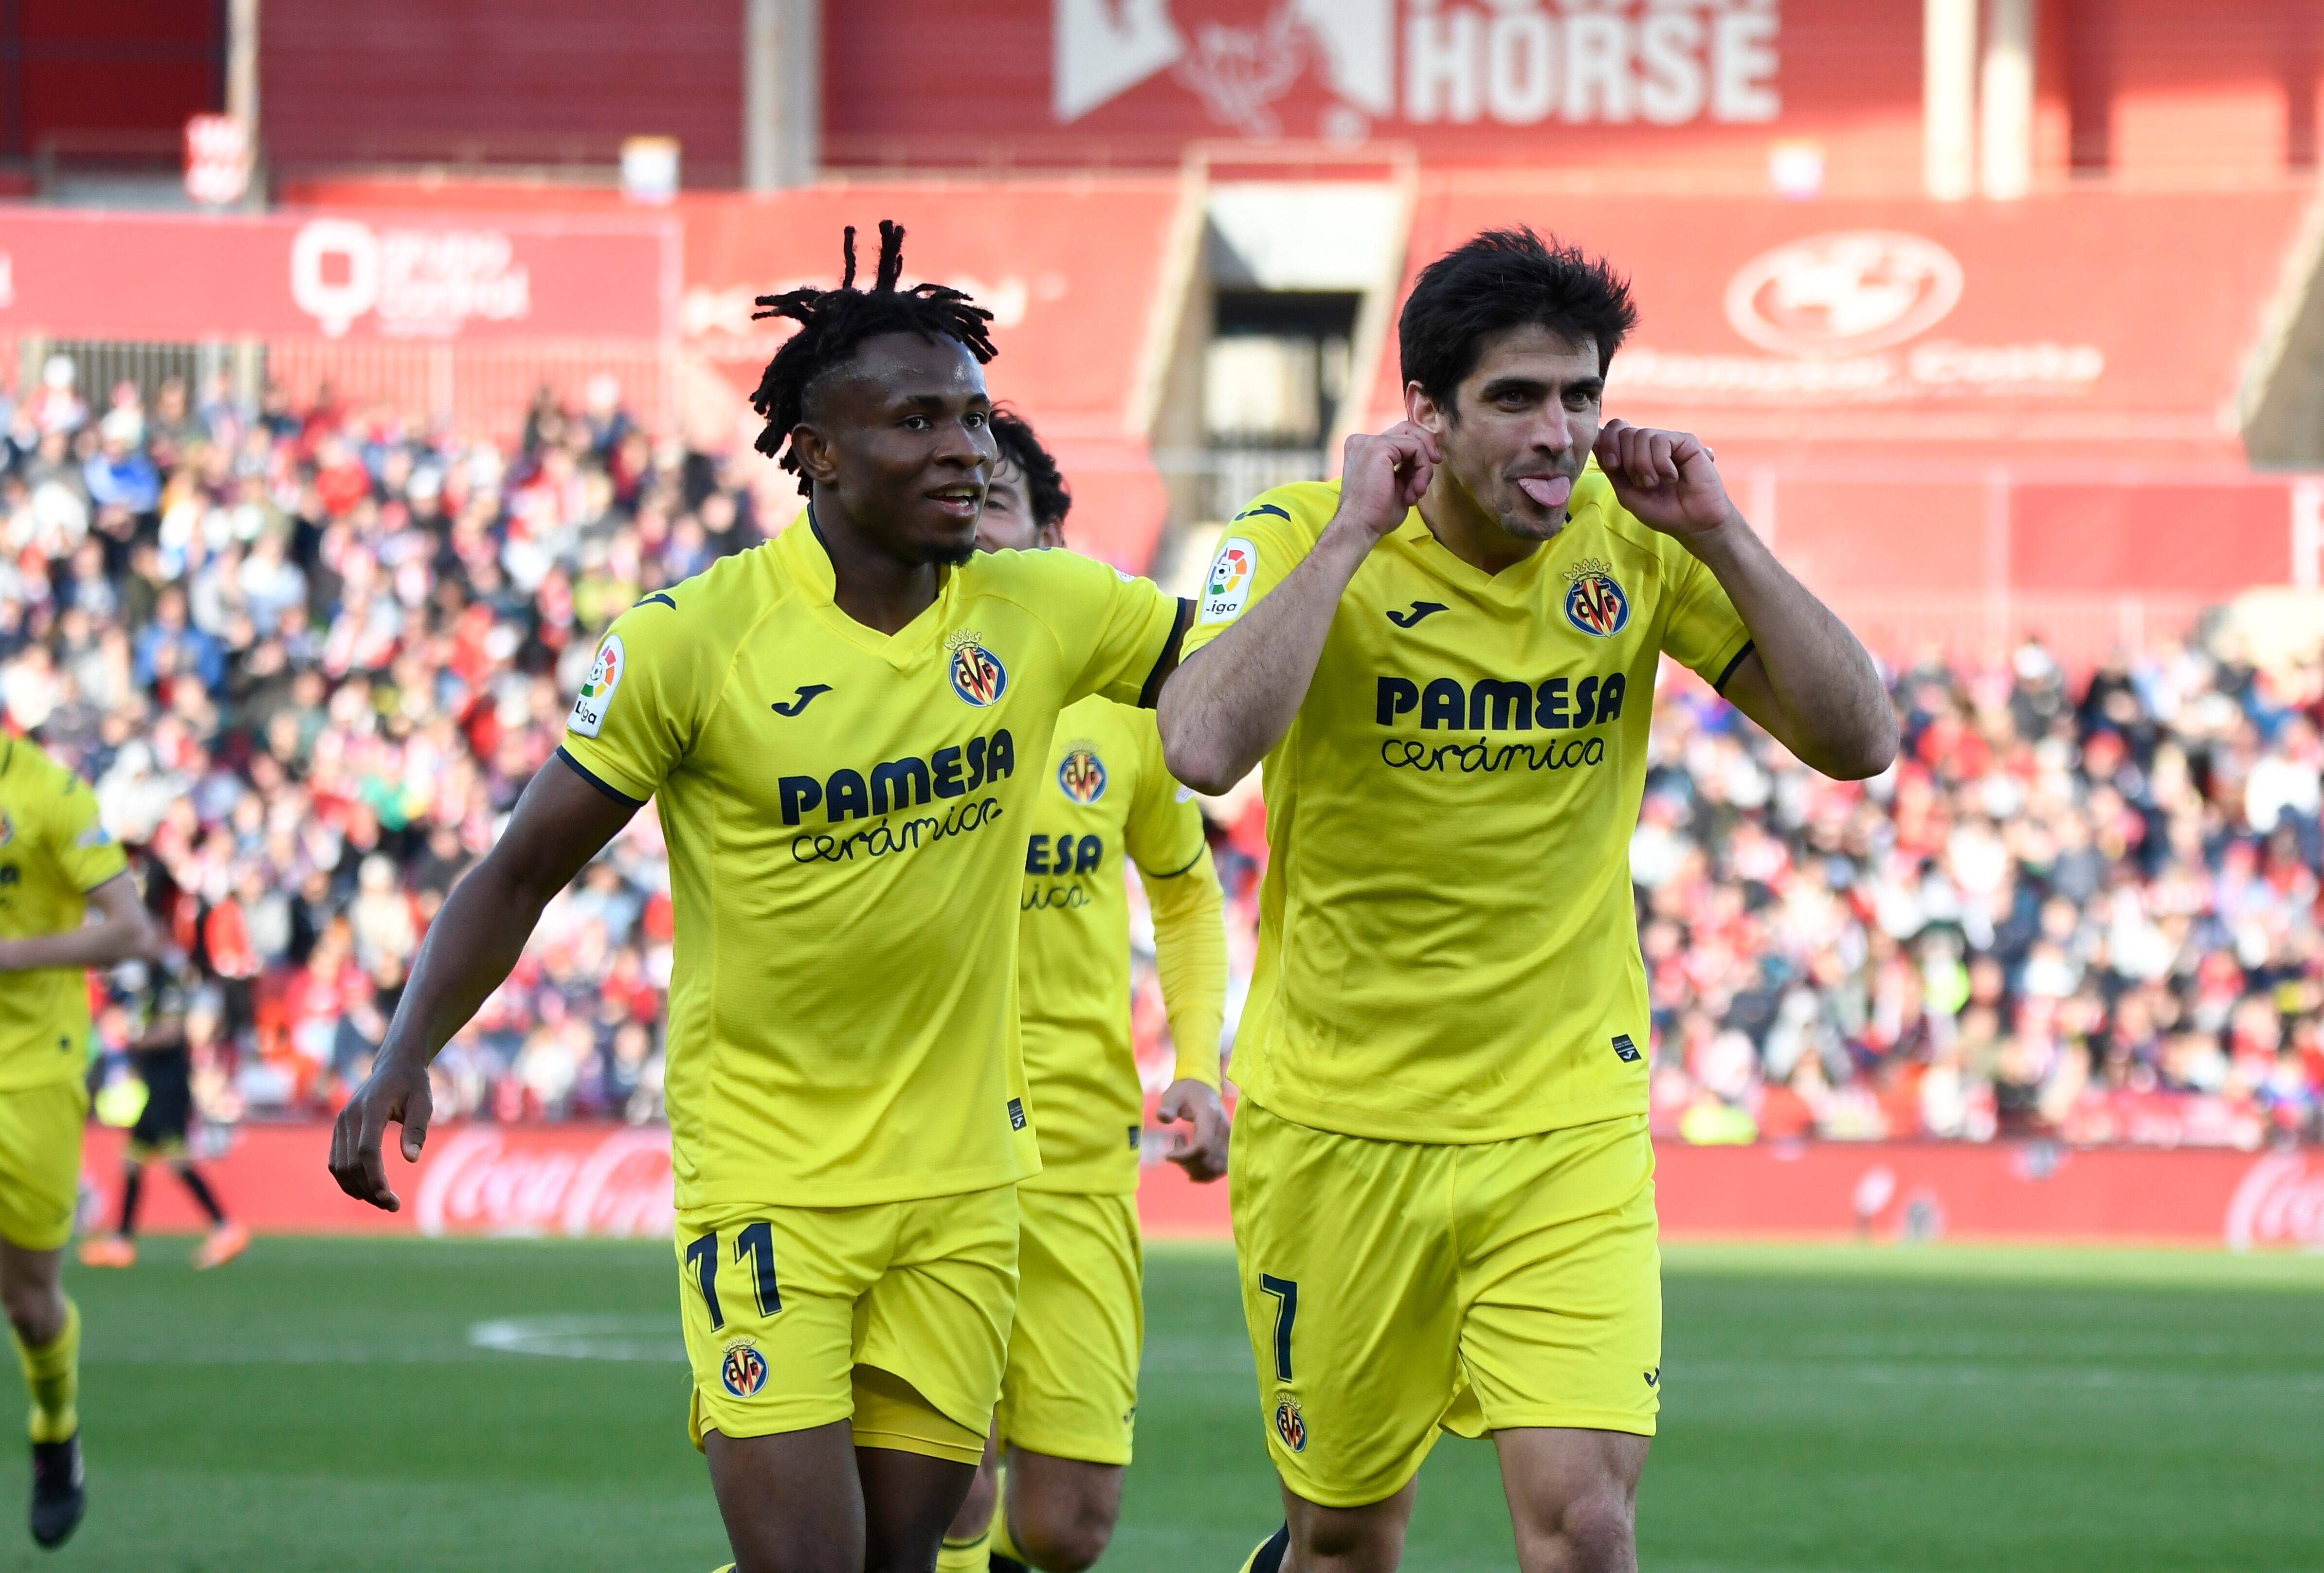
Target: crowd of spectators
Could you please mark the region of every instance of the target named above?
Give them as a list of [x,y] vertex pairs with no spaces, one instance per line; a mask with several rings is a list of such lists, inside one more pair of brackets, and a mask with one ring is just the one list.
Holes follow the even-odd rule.
[[[600,627],[640,597],[761,539],[748,490],[723,459],[650,440],[601,377],[573,410],[544,393],[505,447],[333,396],[237,401],[229,383],[116,387],[94,409],[61,362],[0,419],[0,695],[7,719],[92,780],[109,828],[138,851],[151,897],[202,983],[197,1097],[211,1123],[329,1108],[367,1069],[429,917],[556,743]],[[2177,645],[2077,680],[2031,640],[2006,665],[1970,672],[1926,658],[1894,676],[1905,749],[1894,770],[1862,785],[1820,779],[1685,674],[1665,671],[1633,867],[1654,1007],[1653,1103],[1657,1129],[1692,1140],[2045,1135],[2078,1141],[2232,1142],[2324,1136],[2324,936],[2319,924],[2324,667],[2263,672],[2219,650]],[[439,1117],[657,1118],[671,922],[658,826],[641,814],[548,913],[521,966],[438,1062]],[[1248,980],[1264,831],[1248,794],[1217,807],[1219,862],[1230,892],[1231,1022]],[[1136,1031],[1158,1080],[1169,1066],[1148,931],[1134,926]]]
[[[247,405],[223,377],[198,395],[180,380],[85,399],[70,363],[54,362],[35,391],[0,416],[0,694],[8,721],[92,780],[108,828],[138,852],[151,898],[205,986],[198,1099],[212,1122],[326,1107],[367,1069],[429,918],[557,742],[599,629],[640,597],[760,540],[749,494],[715,457],[654,443],[623,411],[617,385],[597,378],[576,410],[542,395],[506,448],[319,391],[297,407],[278,389]],[[496,1118],[658,1115],[670,914],[657,825],[641,814],[548,914],[523,962],[440,1062],[446,1111]]]

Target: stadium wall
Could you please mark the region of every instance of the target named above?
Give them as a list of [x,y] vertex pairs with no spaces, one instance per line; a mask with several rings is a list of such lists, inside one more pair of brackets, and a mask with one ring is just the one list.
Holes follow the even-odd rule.
[[[2324,1249],[2324,1154],[2210,1150],[2072,1149],[2052,1144],[1777,1144],[1722,1147],[1657,1144],[1658,1202],[1667,1238],[1957,1239],[2030,1243],[2136,1241],[2251,1248]],[[660,1127],[572,1124],[546,1126],[452,1125],[434,1129],[419,1164],[387,1164],[403,1210],[385,1214],[344,1197],[324,1169],[329,1131],[320,1125],[251,1126],[236,1130],[207,1166],[226,1205],[258,1231],[667,1237],[673,1217],[668,1131]],[[1173,1166],[1159,1164],[1144,1171],[1139,1205],[1150,1236],[1222,1238],[1228,1232],[1226,1185],[1195,1186]],[[92,1127],[85,1157],[89,1218],[109,1219],[116,1206],[124,1132]],[[189,1230],[201,1221],[180,1189],[165,1182],[147,1186],[146,1228]]]

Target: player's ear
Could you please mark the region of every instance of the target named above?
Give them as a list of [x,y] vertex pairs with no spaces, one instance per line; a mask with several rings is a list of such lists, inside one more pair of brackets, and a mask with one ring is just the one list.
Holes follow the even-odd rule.
[[1407,419],[1433,435],[1440,434],[1449,422],[1449,413],[1416,381],[1407,382],[1405,391]]
[[820,428],[811,422],[803,422],[792,430],[789,439],[790,452],[797,460],[800,474],[811,482],[825,484],[835,483],[838,465],[834,446]]

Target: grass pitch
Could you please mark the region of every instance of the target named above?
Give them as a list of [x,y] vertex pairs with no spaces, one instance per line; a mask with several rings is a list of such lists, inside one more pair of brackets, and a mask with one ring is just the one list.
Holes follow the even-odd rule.
[[[2324,1259],[2155,1253],[1677,1247],[1668,1256],[1664,1428],[1642,1493],[1642,1562],[1660,1573],[1879,1573],[2193,1569],[2307,1573],[2324,1567]],[[185,1241],[150,1240],[135,1271],[69,1274],[87,1317],[84,1401],[92,1501],[89,1520],[63,1553],[37,1553],[14,1518],[0,1534],[0,1569],[385,1570],[708,1569],[725,1559],[704,1471],[685,1439],[670,1253],[659,1245],[319,1240],[263,1240],[227,1270],[198,1276],[184,1266]],[[1231,1571],[1278,1517],[1228,1259],[1221,1250],[1158,1245],[1152,1253],[1139,1449],[1110,1569]],[[1418,1571],[1515,1566],[1490,1447],[1447,1439],[1428,1462],[1406,1567]]]

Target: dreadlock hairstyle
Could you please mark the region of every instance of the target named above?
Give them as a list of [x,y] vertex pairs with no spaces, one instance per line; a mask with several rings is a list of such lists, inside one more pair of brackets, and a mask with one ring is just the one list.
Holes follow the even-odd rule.
[[1002,460],[1015,465],[1024,478],[1030,511],[1039,526],[1062,525],[1072,506],[1072,496],[1052,455],[1038,439],[1029,423],[1014,410],[1003,406],[993,409],[989,422]]
[[[987,331],[993,316],[957,290],[927,281],[900,290],[902,226],[884,218],[881,223],[881,247],[872,290],[856,290],[855,227],[844,228],[843,281],[837,290],[804,287],[778,295],[758,297],[752,320],[785,317],[800,326],[767,364],[751,405],[767,423],[753,446],[796,474],[800,470],[795,450],[786,449],[792,431],[804,419],[807,394],[820,377],[846,361],[866,339],[884,334],[910,331],[932,343],[944,336],[958,342],[983,364],[997,354]],[[801,474],[798,491],[811,496],[811,483]]]

